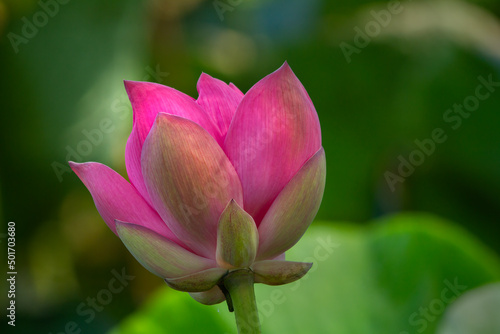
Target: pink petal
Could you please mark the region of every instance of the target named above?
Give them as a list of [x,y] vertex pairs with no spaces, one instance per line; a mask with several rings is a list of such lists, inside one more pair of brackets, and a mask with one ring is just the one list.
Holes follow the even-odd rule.
[[154,274],[162,278],[171,277],[169,278],[182,277],[217,266],[214,261],[198,256],[166,238],[145,227],[120,221],[116,221],[116,227],[118,235],[132,255],[147,269]]
[[313,220],[319,208],[324,191],[326,174],[326,163],[324,151],[322,147],[314,156],[310,158],[286,186],[273,203],[259,227],[259,246],[257,260],[264,260],[273,258],[286,251],[294,245],[302,236]]
[[69,162],[72,169],[78,176],[88,189],[93,197],[96,207],[103,219],[112,231],[116,234],[115,220],[126,220],[132,223],[146,227],[163,236],[180,244],[179,240],[170,230],[158,214],[146,202],[132,185],[112,169],[102,164],[93,162],[79,163]]
[[162,112],[180,116],[184,118],[189,119],[203,127],[218,141],[222,141],[219,131],[206,112],[196,104],[195,100],[189,96],[172,88],[155,83],[143,82],[125,81],[125,87],[133,108],[133,128],[127,142],[125,155],[127,171],[131,183],[135,186],[141,195],[151,204],[143,179],[140,165],[141,153],[144,141],[147,136],[158,113]]
[[300,168],[321,146],[321,134],[319,120],[313,105],[306,91],[286,62],[280,69],[262,79],[248,91],[239,105],[225,139],[225,151],[233,164],[241,180],[244,194],[245,210],[253,216],[258,225],[274,199]]
[[240,181],[232,165],[221,148],[209,133],[190,120],[168,114],[160,113],[144,144],[141,163],[145,182],[154,207],[170,228],[182,241],[198,254],[214,259],[217,239],[217,224],[221,214],[230,200],[234,199],[242,206],[242,193]]
[[204,73],[203,73],[198,80],[197,87],[199,94],[197,102],[212,118],[219,128],[222,138],[224,138],[226,134],[237,107],[243,97],[243,93],[227,84]]

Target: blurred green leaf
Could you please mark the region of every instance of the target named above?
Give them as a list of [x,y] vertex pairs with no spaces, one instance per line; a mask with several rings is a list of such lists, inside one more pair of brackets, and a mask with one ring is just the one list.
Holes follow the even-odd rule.
[[159,291],[149,302],[144,308],[128,318],[117,328],[111,331],[110,334],[140,334],[163,333],[221,333],[230,332],[231,327],[226,318],[221,317],[218,311],[227,312],[227,307],[223,304],[216,305],[211,307],[205,306],[195,301],[186,293],[164,288]]
[[460,297],[447,311],[439,327],[438,334],[467,334],[471,333],[478,334],[489,334],[500,333],[500,300],[500,284],[496,283],[472,290]]
[[[458,296],[467,290],[489,282],[500,280],[500,261],[493,253],[460,228],[431,215],[419,214],[404,214],[386,218],[364,227],[347,224],[325,225],[317,224],[310,228],[300,243],[286,255],[289,260],[309,262],[314,262],[313,268],[304,278],[292,284],[278,287],[255,285],[263,333],[400,333],[433,333],[446,307]],[[234,319],[224,304],[209,307],[198,304],[187,295],[165,288],[141,310],[124,321],[112,334],[153,333],[235,333]]]

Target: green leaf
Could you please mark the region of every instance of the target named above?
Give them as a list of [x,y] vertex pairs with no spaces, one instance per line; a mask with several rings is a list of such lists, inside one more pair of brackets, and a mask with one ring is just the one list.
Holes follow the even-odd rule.
[[159,290],[149,301],[143,308],[123,321],[118,327],[110,331],[109,334],[157,334],[170,333],[215,334],[230,333],[234,324],[230,324],[221,314],[228,311],[226,304],[220,304],[213,306],[208,306],[200,304],[190,297],[188,293],[166,288]]
[[[402,214],[379,220],[370,225],[364,226],[349,224],[314,224],[299,243],[287,253],[287,258],[294,261],[314,262],[310,272],[301,279],[291,284],[279,286],[256,285],[256,294],[263,333],[317,333],[382,334],[433,333],[448,305],[458,296],[466,291],[486,283],[500,280],[500,261],[492,252],[459,227],[433,216],[424,214]],[[212,306],[199,305],[186,294],[182,295],[171,291],[160,291],[161,296],[154,299],[143,309],[126,320],[112,334],[141,333],[129,330],[133,327],[138,328],[142,322],[159,329],[150,333],[177,333],[171,327],[180,332],[199,333],[236,333],[233,314],[229,313],[223,304]],[[187,313],[178,313],[181,308]],[[199,318],[204,321],[190,321]]]

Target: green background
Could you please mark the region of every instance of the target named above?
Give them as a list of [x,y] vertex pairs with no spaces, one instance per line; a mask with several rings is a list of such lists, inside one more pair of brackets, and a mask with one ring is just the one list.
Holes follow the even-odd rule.
[[[1,119],[0,210],[0,254],[7,259],[6,227],[9,220],[16,223],[17,314],[15,330],[2,319],[1,328],[24,333],[57,333],[74,330],[89,333],[234,333],[234,323],[224,304],[208,307],[194,303],[188,295],[166,288],[162,281],[142,268],[101,220],[85,187],[67,167],[66,160],[103,162],[125,176],[124,148],[133,120],[122,80],[154,81],[170,86],[197,98],[196,82],[202,71],[236,85],[245,93],[252,85],[287,61],[310,95],[320,119],[328,169],[325,196],[316,220],[303,238],[287,255],[288,260],[314,259],[313,271],[300,282],[279,288],[263,286],[256,288],[265,333],[434,333],[458,319],[479,318],[472,313],[453,318],[444,290],[456,280],[464,289],[457,295],[500,280],[500,128],[500,7],[498,1],[403,1],[396,6],[387,2],[359,1],[212,0],[162,1],[0,0],[0,87]],[[115,270],[135,277],[100,310],[79,314],[77,310],[89,311],[87,298],[103,297]],[[421,158],[408,174],[391,185],[387,181],[388,172],[396,174],[410,158]],[[322,245],[317,239],[332,240],[337,247],[315,250]],[[7,306],[6,285],[2,279],[0,299]],[[440,142],[429,143],[436,131],[442,131]],[[466,104],[463,114],[453,112],[454,105]],[[482,80],[495,82],[488,91]],[[425,154],[417,142],[428,144]],[[489,95],[481,99],[475,97],[478,92]],[[500,333],[493,324],[489,333]]]

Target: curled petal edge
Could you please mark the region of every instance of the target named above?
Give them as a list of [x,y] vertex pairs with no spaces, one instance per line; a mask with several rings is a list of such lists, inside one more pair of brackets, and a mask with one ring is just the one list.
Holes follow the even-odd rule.
[[225,300],[225,296],[221,290],[218,286],[214,286],[214,287],[207,291],[201,292],[197,292],[189,293],[189,294],[193,299],[202,304],[207,305],[213,305],[218,304],[224,301]]
[[313,264],[311,263],[286,261],[272,260],[257,261],[250,267],[254,273],[254,277],[255,283],[261,283],[269,285],[281,285],[293,282],[301,278],[309,271]]
[[176,278],[164,278],[167,285],[176,290],[187,292],[204,292],[209,290],[213,288],[227,272],[227,270],[222,268],[213,268],[205,270],[196,273]]

